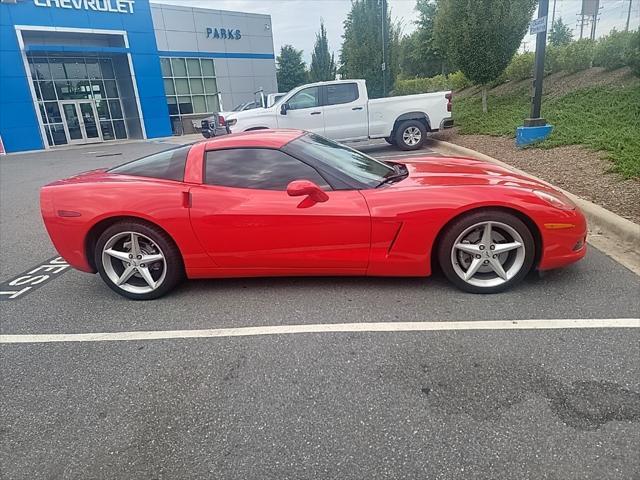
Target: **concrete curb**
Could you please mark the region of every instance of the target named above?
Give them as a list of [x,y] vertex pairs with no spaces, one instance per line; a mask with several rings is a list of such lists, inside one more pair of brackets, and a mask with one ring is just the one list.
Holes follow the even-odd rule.
[[[561,191],[577,204],[586,216],[592,232],[601,230],[603,235],[620,244],[626,244],[626,250],[640,254],[640,225],[630,221],[598,205],[577,196],[557,187],[553,187]],[[482,153],[441,140],[430,139],[434,148],[444,154],[469,157],[499,165],[517,173],[529,176],[550,185],[549,183],[515,167]],[[633,259],[633,266],[625,262],[625,266],[638,273],[637,259]]]

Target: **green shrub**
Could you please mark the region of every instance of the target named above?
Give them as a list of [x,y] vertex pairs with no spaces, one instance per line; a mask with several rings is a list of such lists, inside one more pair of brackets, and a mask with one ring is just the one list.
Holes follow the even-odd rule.
[[595,47],[593,41],[589,39],[584,39],[573,42],[565,46],[560,61],[561,69],[573,73],[587,69],[591,67],[593,60]]
[[471,81],[460,71],[455,72],[448,75],[448,80],[450,85],[452,89],[458,91],[469,87],[473,85]]
[[610,34],[600,39],[595,47],[593,65],[603,67],[607,70],[613,70],[625,66],[626,62],[625,55],[631,40],[633,33],[621,31],[619,32],[613,29]]
[[545,68],[544,66],[545,75],[558,72],[562,70],[562,57],[564,54],[565,46],[555,46],[550,44],[546,46],[545,55]]
[[506,68],[504,73],[507,79],[514,82],[517,81],[532,77],[535,57],[535,53],[531,52],[526,52],[521,54],[516,54]]
[[418,78],[403,80],[398,78],[395,82],[392,94],[396,96],[415,94],[426,93],[447,90],[451,88],[448,80],[443,74],[428,78]]
[[451,89],[450,84],[446,76],[440,74],[430,78],[431,82],[430,88],[432,89],[429,91],[441,91]]
[[505,69],[498,77],[488,84],[489,88],[494,88],[499,85],[504,84],[507,80],[506,71]]
[[625,64],[630,67],[633,72],[636,76],[640,76],[640,30],[635,31],[637,32],[633,32],[628,44],[625,53]]

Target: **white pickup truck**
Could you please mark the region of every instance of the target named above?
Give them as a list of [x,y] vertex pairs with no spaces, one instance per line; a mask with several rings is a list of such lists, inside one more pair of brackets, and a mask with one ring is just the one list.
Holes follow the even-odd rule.
[[314,132],[339,141],[358,141],[376,138],[382,138],[404,150],[416,150],[424,143],[427,133],[454,126],[451,116],[451,91],[374,99],[368,99],[365,80],[340,80],[305,85],[295,88],[269,108],[232,113],[225,119],[231,133],[270,128],[295,128]]

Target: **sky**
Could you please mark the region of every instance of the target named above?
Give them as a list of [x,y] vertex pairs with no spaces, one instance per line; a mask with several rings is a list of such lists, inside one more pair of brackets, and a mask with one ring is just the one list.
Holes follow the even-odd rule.
[[[342,40],[343,22],[350,10],[351,0],[151,0],[155,2],[216,9],[267,14],[271,14],[275,52],[279,52],[281,46],[287,44],[303,50],[303,57],[306,62],[310,62],[316,33],[319,29],[320,21],[324,20],[329,42],[329,48],[338,56]],[[629,2],[632,1],[632,9],[631,28],[637,28],[640,23],[640,0],[600,0],[600,17],[596,31],[597,37],[606,34],[613,28],[624,29]],[[416,17],[415,0],[388,0],[391,15],[401,23],[404,33],[408,34],[415,29],[414,21]],[[580,11],[581,0],[556,0],[556,18],[561,16],[564,22],[573,28],[575,38],[579,36],[578,15]],[[530,51],[535,50],[535,36],[526,35],[520,48]],[[554,0],[550,0],[549,16],[551,16]],[[589,36],[590,27],[586,27],[584,35]]]

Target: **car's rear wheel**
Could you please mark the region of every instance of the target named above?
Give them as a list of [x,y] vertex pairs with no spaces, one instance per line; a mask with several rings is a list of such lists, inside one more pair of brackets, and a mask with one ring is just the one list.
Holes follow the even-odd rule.
[[384,139],[387,143],[391,145],[395,145],[396,144],[395,137],[391,136],[393,137],[385,137]]
[[532,235],[525,223],[513,214],[496,210],[490,210],[482,212],[477,212],[461,217],[448,226],[439,243],[438,257],[441,269],[448,279],[462,290],[473,293],[496,293],[506,290],[521,281],[531,269],[535,258],[535,243]]
[[409,120],[401,123],[395,133],[395,144],[402,150],[415,150],[421,148],[426,139],[427,133],[425,125],[421,122],[416,120]]
[[120,295],[137,300],[148,300],[160,297],[175,287],[184,277],[184,270],[180,253],[172,239],[162,230],[150,224],[134,221],[121,221],[107,228],[98,239],[94,253],[95,263],[102,278],[109,287]]

